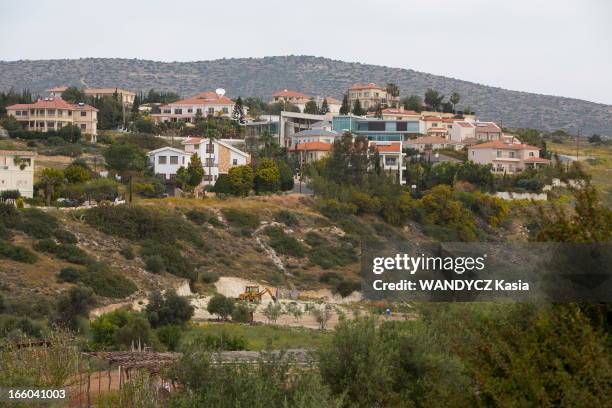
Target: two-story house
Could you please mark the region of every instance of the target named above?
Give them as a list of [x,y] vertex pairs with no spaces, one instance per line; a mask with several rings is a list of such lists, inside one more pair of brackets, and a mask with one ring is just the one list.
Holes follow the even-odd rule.
[[98,109],[84,103],[72,104],[58,97],[52,97],[48,98],[40,99],[33,103],[27,104],[18,104],[7,106],[6,109],[8,115],[14,117],[25,130],[46,132],[50,130],[58,130],[67,125],[75,125],[80,128],[82,133],[94,136],[94,142],[97,134],[97,117]]
[[176,148],[170,147],[164,147],[150,151],[147,154],[150,164],[154,170],[154,174],[162,176],[164,179],[168,180],[173,179],[180,167],[187,167],[191,159],[192,154]]
[[395,176],[399,184],[405,184],[405,181],[403,177],[403,171],[404,167],[403,160],[404,155],[401,142],[370,141],[369,144],[377,150],[379,156],[381,169],[393,176]]
[[150,115],[156,123],[165,122],[181,122],[194,123],[197,117],[218,116],[231,118],[232,116],[235,103],[229,98],[222,93],[210,92],[202,92],[192,97],[176,101],[159,107],[160,113]]
[[384,107],[391,106],[395,106],[400,99],[387,94],[386,88],[374,83],[358,83],[351,86],[348,91],[348,102],[351,109],[354,107],[356,100],[359,100],[361,107],[365,110],[374,109],[378,104]]
[[18,190],[22,197],[33,198],[33,187],[34,163],[37,153],[32,151],[0,150],[0,191],[14,190]]
[[296,106],[300,109],[300,112],[303,112],[306,104],[310,99],[306,94],[299,92],[286,89],[277,91],[272,94],[272,98],[271,103],[276,103],[281,102],[290,103]]
[[529,168],[536,168],[550,164],[550,160],[539,157],[539,148],[518,142],[514,142],[510,139],[505,141],[499,140],[482,143],[471,146],[468,150],[468,159],[478,164],[492,164],[492,173],[501,174],[513,174]]
[[202,162],[205,173],[203,181],[203,185],[210,185],[215,183],[220,174],[227,174],[231,167],[249,164],[251,159],[249,154],[240,150],[229,144],[219,140],[204,138],[191,137],[182,142],[185,146],[185,152],[191,154],[197,152]]

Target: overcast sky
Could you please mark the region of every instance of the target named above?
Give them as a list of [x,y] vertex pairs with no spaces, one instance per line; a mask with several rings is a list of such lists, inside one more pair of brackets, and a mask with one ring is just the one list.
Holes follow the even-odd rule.
[[185,0],[100,0],[96,1],[58,0],[3,1],[0,10],[0,60],[100,57],[139,58],[166,61],[206,60],[227,57],[257,57],[288,54],[324,56],[335,59],[413,69],[510,89],[572,97],[612,104],[612,0],[316,0],[227,0],[223,1]]

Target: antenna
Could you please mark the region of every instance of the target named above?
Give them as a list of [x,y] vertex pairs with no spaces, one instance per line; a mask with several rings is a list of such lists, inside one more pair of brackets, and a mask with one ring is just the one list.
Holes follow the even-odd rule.
[[221,88],[217,88],[215,91],[215,93],[219,96],[217,97],[222,97],[224,96],[226,91],[224,90],[226,89]]

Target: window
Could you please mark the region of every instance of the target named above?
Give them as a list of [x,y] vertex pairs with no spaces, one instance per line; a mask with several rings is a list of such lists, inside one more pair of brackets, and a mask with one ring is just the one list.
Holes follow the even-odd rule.
[[208,114],[213,115],[214,113],[214,108],[210,107],[209,109],[208,107]]
[[214,160],[214,158],[206,158],[205,161],[205,165],[208,166],[213,166],[215,165]]
[[16,116],[21,116],[21,111],[16,111]]
[[167,157],[165,156],[159,156],[158,159],[158,164],[166,164],[167,162]]
[[226,114],[230,113],[229,112],[229,109],[226,107],[223,108],[223,113]]
[[170,156],[170,164],[178,164],[178,156]]
[[500,157],[502,157],[502,152],[501,150],[497,150],[497,155],[498,159]]
[[529,152],[529,157],[534,157],[534,152]]
[[86,130],[86,124],[81,124],[80,126],[81,130]]
[[57,112],[58,116],[63,116],[63,110],[58,110]]
[[234,166],[238,165],[238,161],[237,159],[233,159],[232,161],[232,165]]
[[201,108],[197,108],[196,110],[196,114],[202,114],[202,110]]
[[509,157],[511,158],[515,158],[515,153],[516,152],[512,151],[509,153]]
[[396,165],[396,158],[394,157],[385,157],[385,165],[389,166],[393,166]]
[[86,112],[85,111],[81,111],[80,114],[81,118],[82,117],[86,116]]
[[171,109],[165,109],[164,108],[163,113],[168,114],[172,113],[171,112]]
[[188,110],[187,108],[187,113],[192,113],[193,111],[192,107],[191,109],[190,107]]
[[182,114],[182,109],[175,109],[174,112],[176,114]]
[[72,116],[72,111],[69,110],[68,112],[68,116]]
[[210,143],[209,142],[206,146],[206,153],[213,153],[215,152],[214,148],[214,144]]

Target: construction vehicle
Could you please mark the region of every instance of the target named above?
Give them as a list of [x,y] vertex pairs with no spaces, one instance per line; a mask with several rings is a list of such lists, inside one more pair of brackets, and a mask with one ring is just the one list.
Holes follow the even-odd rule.
[[277,296],[268,288],[264,288],[261,292],[259,286],[246,286],[245,291],[239,295],[239,300],[244,300],[250,302],[250,303],[255,302],[261,302],[263,295],[267,293],[271,296],[274,302],[277,302]]

